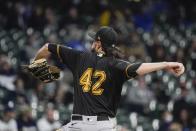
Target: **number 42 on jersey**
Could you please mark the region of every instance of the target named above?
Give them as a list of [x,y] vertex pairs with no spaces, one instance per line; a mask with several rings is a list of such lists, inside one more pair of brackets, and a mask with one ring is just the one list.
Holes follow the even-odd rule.
[[[80,78],[80,82],[79,80],[81,87],[82,85],[83,92],[90,92],[94,95],[100,95],[102,94],[104,90],[101,86],[102,84],[106,79],[106,75],[104,71],[96,70],[95,69],[94,73],[92,68],[88,68],[82,75]],[[92,78],[96,78],[98,79],[93,85],[92,83]]]

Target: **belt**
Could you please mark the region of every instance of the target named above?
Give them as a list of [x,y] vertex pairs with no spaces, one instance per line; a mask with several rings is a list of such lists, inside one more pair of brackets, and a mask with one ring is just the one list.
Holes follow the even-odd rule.
[[[109,120],[109,117],[105,116],[97,116],[97,121],[104,121]],[[83,119],[82,115],[72,115],[72,120],[78,120],[82,121]],[[89,119],[90,119],[90,118],[89,117]]]

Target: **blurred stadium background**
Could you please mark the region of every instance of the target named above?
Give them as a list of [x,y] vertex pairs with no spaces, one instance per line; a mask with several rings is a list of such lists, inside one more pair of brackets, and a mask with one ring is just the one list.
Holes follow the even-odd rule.
[[60,66],[64,71],[60,80],[56,82],[48,84],[41,83],[22,70],[20,64],[28,64],[32,59],[37,51],[45,42],[58,43],[75,48],[79,50],[89,50],[91,41],[87,34],[88,31],[94,30],[104,25],[109,25],[115,28],[119,34],[119,40],[118,45],[125,54],[124,58],[132,62],[138,61],[145,62],[172,61],[176,61],[184,63],[187,71],[181,77],[177,78],[163,71],[156,72],[137,79],[131,80],[125,83],[122,92],[122,99],[117,118],[120,131],[196,131],[196,119],[196,4],[195,0],[50,0],[46,1],[36,0],[0,0],[0,131],[53,131],[60,126],[67,123],[70,119],[73,104],[72,101],[73,92],[72,83],[73,80],[71,72],[52,57],[50,59],[50,63]]

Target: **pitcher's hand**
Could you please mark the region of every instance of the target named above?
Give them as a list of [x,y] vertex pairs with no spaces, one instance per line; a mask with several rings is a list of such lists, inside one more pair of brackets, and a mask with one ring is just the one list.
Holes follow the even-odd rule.
[[166,70],[171,73],[175,75],[175,76],[179,76],[183,74],[185,70],[185,68],[183,64],[182,63],[174,62],[167,62],[167,65]]

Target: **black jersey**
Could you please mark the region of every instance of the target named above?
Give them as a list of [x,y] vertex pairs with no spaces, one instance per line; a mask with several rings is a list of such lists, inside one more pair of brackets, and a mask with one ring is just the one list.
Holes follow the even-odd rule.
[[100,115],[106,115],[111,117],[115,117],[118,105],[120,100],[121,94],[122,86],[125,81],[131,77],[136,77],[128,75],[126,70],[129,68],[130,64],[129,62],[117,59],[118,58],[103,56],[102,58],[95,53],[91,52],[83,52],[79,51],[63,46],[56,45],[52,44],[49,44],[48,48],[51,53],[58,56],[59,59],[72,71],[74,79],[74,101],[73,114],[78,114],[91,116]]

